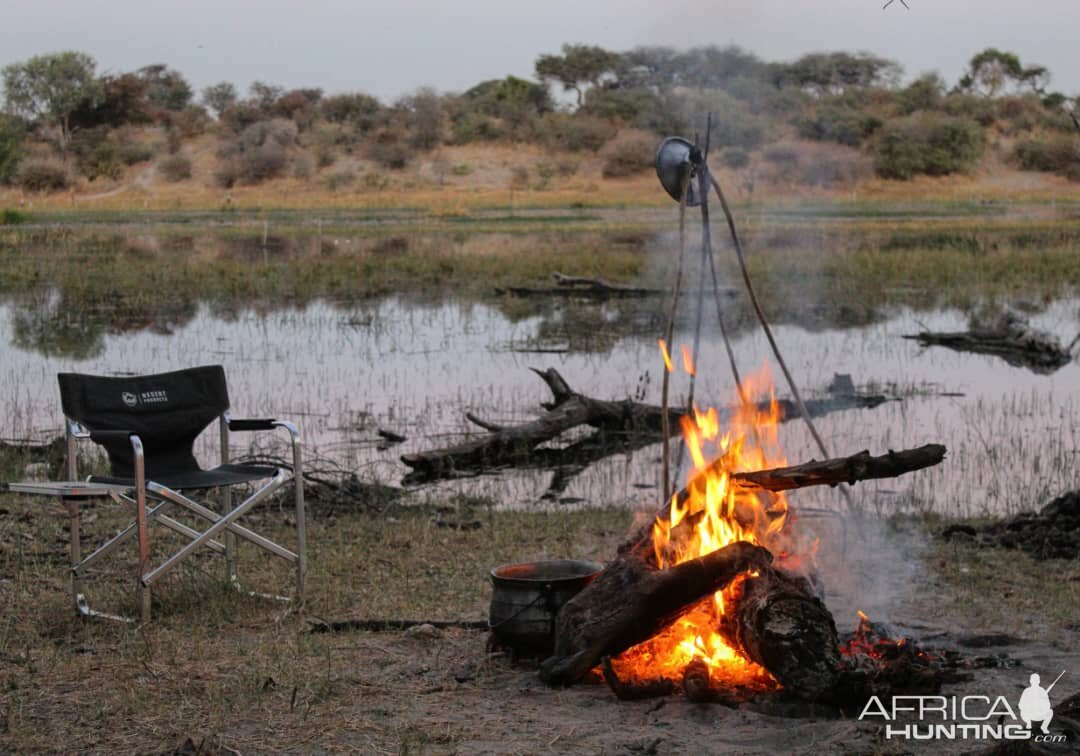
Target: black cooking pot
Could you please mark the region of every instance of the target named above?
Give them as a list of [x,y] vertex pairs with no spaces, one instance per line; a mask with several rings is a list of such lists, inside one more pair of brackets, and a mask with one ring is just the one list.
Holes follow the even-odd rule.
[[503,565],[492,570],[493,595],[490,606],[489,625],[498,643],[522,655],[548,655],[552,652],[555,619],[560,608],[583,588],[603,569],[602,565],[593,562],[574,560],[551,560]]

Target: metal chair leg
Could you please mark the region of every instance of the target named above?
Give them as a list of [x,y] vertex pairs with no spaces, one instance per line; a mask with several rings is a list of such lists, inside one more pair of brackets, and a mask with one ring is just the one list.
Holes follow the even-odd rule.
[[140,617],[143,622],[149,622],[151,615],[151,597],[150,588],[145,579],[149,569],[149,543],[144,453],[141,441],[137,436],[131,435],[131,441],[134,452],[135,461],[136,517],[138,536],[139,564],[139,576],[138,587],[140,611]]
[[[239,590],[239,584],[237,572],[236,547],[237,543],[235,534],[228,530],[224,533],[226,572],[226,583]],[[223,413],[219,420],[220,444],[220,458],[222,466],[230,462],[228,417],[228,413]],[[225,486],[220,489],[221,500],[221,515],[226,516],[232,511],[235,502],[231,486]]]
[[[81,582],[74,568],[81,562],[80,518],[79,503],[77,499],[65,499],[70,517],[70,554],[72,569],[70,588],[71,597],[76,614],[80,612],[79,602],[82,595]],[[77,480],[77,443],[74,424],[66,420],[65,426],[66,458],[65,462],[67,477],[69,481]]]

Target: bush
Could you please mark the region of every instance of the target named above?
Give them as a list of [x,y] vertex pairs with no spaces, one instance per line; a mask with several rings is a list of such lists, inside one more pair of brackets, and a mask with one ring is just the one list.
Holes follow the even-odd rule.
[[366,152],[367,156],[382,167],[394,170],[400,170],[406,167],[412,155],[412,150],[404,140],[396,133],[388,129],[384,129],[371,141]]
[[478,141],[493,141],[502,137],[503,133],[499,123],[494,117],[476,111],[469,111],[461,114],[453,120],[450,131],[450,144],[465,144]]
[[228,105],[221,113],[218,121],[227,133],[238,134],[264,118],[264,112],[256,105],[246,100]]
[[585,151],[598,152],[615,134],[615,128],[610,122],[590,116],[559,114],[552,113],[547,115],[538,122],[537,126],[540,131],[539,137],[550,146],[573,152]]
[[1031,140],[1018,143],[1014,151],[1014,157],[1021,169],[1054,173],[1065,176],[1074,181],[1080,181],[1080,142],[1070,137],[1060,137],[1043,141]]
[[799,165],[800,157],[799,152],[794,146],[787,144],[776,144],[768,146],[762,153],[764,159],[768,162],[782,168],[793,168]]
[[388,178],[383,174],[376,172],[366,173],[363,177],[363,184],[365,189],[373,191],[379,191],[385,189],[390,183]]
[[72,182],[72,178],[66,166],[60,161],[54,158],[40,157],[31,157],[22,160],[15,174],[14,179],[15,184],[27,191],[40,191],[45,192],[62,190],[68,188]]
[[871,173],[867,158],[851,151],[844,151],[844,153],[812,155],[802,161],[797,172],[798,180],[801,184],[826,187],[850,186]]
[[173,154],[164,158],[158,165],[158,170],[165,179],[170,182],[176,182],[191,178],[192,174],[192,161],[187,157],[180,154]]
[[947,96],[940,102],[940,109],[948,115],[963,117],[973,120],[981,126],[986,127],[991,126],[995,121],[997,116],[995,99],[969,94],[954,93]]
[[606,178],[621,178],[637,174],[652,168],[655,160],[656,148],[656,141],[653,137],[642,134],[636,134],[625,138],[617,139],[605,149],[602,175]]
[[347,189],[353,185],[356,179],[354,172],[350,169],[343,169],[335,172],[327,176],[324,181],[325,188],[335,192]]
[[201,135],[207,132],[211,124],[211,119],[206,109],[201,106],[193,105],[178,111],[167,113],[166,122],[167,127],[179,133],[183,138],[190,139]]
[[746,167],[750,161],[750,155],[745,149],[737,148],[728,148],[723,150],[720,155],[720,163],[728,168],[739,169]]
[[324,98],[318,105],[319,112],[326,121],[335,124],[349,125],[363,135],[381,122],[383,107],[375,97],[360,93],[336,95]]
[[149,161],[153,159],[155,152],[154,146],[143,142],[118,138],[117,153],[117,157],[123,164],[128,166],[143,162]]
[[288,157],[285,149],[274,141],[244,151],[237,155],[227,158],[219,167],[215,174],[215,178],[220,185],[227,188],[238,184],[256,184],[268,179],[282,176],[288,164]]
[[918,174],[938,176],[967,170],[973,167],[981,154],[983,145],[983,133],[977,122],[970,119],[921,112],[886,124],[878,144],[875,167],[878,174],[885,178],[906,180]]
[[15,118],[0,113],[0,184],[7,184],[15,174],[19,163],[22,157],[22,144],[24,136],[23,124]]
[[878,129],[882,126],[882,120],[863,111],[842,106],[829,105],[820,107],[814,115],[797,117],[791,121],[803,138],[819,141],[828,141],[850,146],[859,146]]
[[703,122],[702,114],[713,112],[711,144],[714,148],[737,147],[748,150],[753,149],[764,142],[769,121],[750,112],[747,106],[724,91],[712,90],[692,94],[678,99],[675,106],[679,109],[682,121],[691,129],[700,129]]
[[512,189],[523,190],[528,188],[530,176],[528,168],[521,166],[514,166],[511,170],[511,178],[510,185]]
[[293,122],[283,119],[255,122],[245,128],[238,137],[224,144],[217,154],[222,161],[215,175],[217,182],[224,187],[230,187],[237,183],[253,184],[282,175],[289,163],[287,149],[295,144],[298,130]]
[[101,177],[115,179],[121,174],[123,167],[116,141],[112,137],[108,125],[77,131],[70,142],[70,149],[75,158],[75,166],[80,173],[91,180]]
[[0,226],[9,225],[18,225],[26,222],[30,219],[27,214],[11,208],[5,208],[0,211]]
[[314,159],[310,156],[306,154],[300,154],[293,160],[292,169],[292,176],[297,179],[308,180],[314,175],[316,168]]

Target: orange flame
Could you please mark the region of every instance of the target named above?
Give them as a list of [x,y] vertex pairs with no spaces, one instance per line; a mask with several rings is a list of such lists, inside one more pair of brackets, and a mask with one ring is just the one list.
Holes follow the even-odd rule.
[[665,366],[666,372],[673,372],[674,368],[672,360],[666,343],[664,339],[658,339],[658,343]]
[[682,345],[680,349],[683,362],[684,370],[690,375],[695,375],[696,369],[689,347]]
[[[684,440],[694,468],[684,493],[674,495],[667,509],[654,522],[652,539],[657,567],[664,569],[699,558],[735,542],[744,541],[764,546],[777,556],[786,554],[787,501],[782,494],[743,489],[731,481],[732,473],[786,465],[775,433],[781,415],[771,391],[769,374],[765,370],[743,383],[748,396],[768,396],[770,401],[741,407],[724,418],[727,427],[722,427],[720,411],[695,409],[681,421]],[[709,666],[712,680],[774,688],[777,684],[765,670],[746,658],[726,641],[722,633],[726,600],[730,602],[748,575],[743,575],[725,589],[700,602],[667,629],[612,660],[619,677],[630,680],[664,677],[679,680],[686,665],[697,657]],[[684,348],[684,360],[689,371],[693,366]]]

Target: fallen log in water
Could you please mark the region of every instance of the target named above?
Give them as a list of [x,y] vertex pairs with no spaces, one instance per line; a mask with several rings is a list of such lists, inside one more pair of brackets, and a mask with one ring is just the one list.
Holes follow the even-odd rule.
[[1070,350],[1076,341],[1066,349],[1054,335],[1033,328],[1024,320],[1015,314],[1006,312],[990,325],[974,326],[969,331],[957,332],[933,332],[927,331],[904,336],[904,338],[918,340],[922,346],[944,346],[954,350],[993,355],[1001,358],[1012,365],[1026,368],[1041,374],[1052,373],[1072,361]]
[[[669,293],[664,289],[641,287],[609,282],[600,278],[589,278],[565,275],[555,271],[552,275],[556,285],[552,287],[541,288],[531,287],[505,287],[496,289],[496,293],[525,297],[583,297],[594,299],[660,297]],[[732,297],[736,292],[734,288],[728,288],[724,292]]]
[[[699,558],[665,569],[658,569],[651,522],[618,549],[617,555],[593,581],[563,606],[556,619],[554,654],[541,664],[540,677],[550,685],[572,684],[607,656],[615,656],[664,629],[703,599],[730,584],[739,575],[754,569],[758,575],[744,579],[737,590],[739,597],[724,627],[718,628],[740,650],[771,673],[793,694],[813,700],[834,686],[839,668],[838,645],[834,620],[806,580],[771,567],[772,558],[767,550],[741,541]],[[930,445],[874,458],[865,452],[849,457],[732,476],[739,484],[777,490],[898,475],[941,462],[946,451],[942,445]],[[655,519],[666,520],[669,505],[665,505]],[[691,495],[689,488],[676,495],[683,502]]]
[[[601,431],[637,434],[655,438],[662,434],[664,411],[661,407],[629,400],[602,400],[576,393],[554,367],[543,371],[532,369],[545,382],[552,394],[554,400],[542,405],[546,411],[535,419],[519,425],[505,426],[487,421],[471,413],[465,415],[470,422],[486,430],[487,434],[447,447],[404,455],[401,460],[413,470],[407,481],[417,482],[442,478],[504,465],[524,465],[538,452],[537,447],[576,427],[587,426]],[[886,401],[886,397],[878,395],[848,395],[808,401],[807,406],[813,417],[847,409],[875,407]],[[777,400],[777,411],[781,422],[800,416],[797,409],[789,400]],[[680,419],[688,411],[682,407],[670,407],[668,411],[668,426],[671,433],[678,432]],[[755,407],[762,412],[770,411],[770,402],[760,402]],[[721,419],[735,412],[736,408],[721,410]]]

